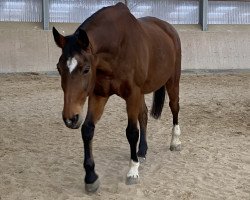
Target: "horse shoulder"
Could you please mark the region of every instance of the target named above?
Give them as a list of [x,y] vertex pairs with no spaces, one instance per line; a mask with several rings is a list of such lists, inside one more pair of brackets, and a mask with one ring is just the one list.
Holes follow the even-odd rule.
[[103,57],[99,57],[98,56],[97,61],[95,64],[95,81],[94,92],[95,94],[100,96],[107,97],[111,95],[110,88],[111,80],[113,79],[114,75],[111,67],[110,66],[110,62],[109,64],[108,60],[101,58]]

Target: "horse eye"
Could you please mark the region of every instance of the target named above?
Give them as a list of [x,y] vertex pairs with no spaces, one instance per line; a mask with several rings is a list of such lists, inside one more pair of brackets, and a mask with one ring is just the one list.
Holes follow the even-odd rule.
[[86,68],[85,66],[82,72],[83,74],[87,74],[89,72],[90,68],[90,66],[86,66]]

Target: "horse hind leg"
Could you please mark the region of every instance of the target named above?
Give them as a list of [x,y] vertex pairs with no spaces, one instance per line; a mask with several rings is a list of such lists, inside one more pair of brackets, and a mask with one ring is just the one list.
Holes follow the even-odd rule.
[[146,133],[147,129],[148,115],[148,110],[145,101],[144,97],[143,97],[139,114],[138,119],[140,127],[140,134],[139,149],[137,153],[137,155],[141,164],[142,163],[145,161],[148,147],[147,144]]
[[167,82],[166,87],[169,98],[169,104],[173,117],[173,121],[172,136],[170,146],[170,150],[173,151],[180,151],[181,149],[181,144],[180,137],[181,133],[179,124],[178,123],[178,115],[180,107],[179,106],[179,78],[177,81],[173,81],[173,79],[171,79]]

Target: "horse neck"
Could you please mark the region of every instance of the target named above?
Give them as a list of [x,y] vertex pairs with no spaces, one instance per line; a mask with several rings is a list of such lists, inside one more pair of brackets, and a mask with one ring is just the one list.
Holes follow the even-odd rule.
[[119,38],[115,34],[113,35],[107,32],[108,31],[104,32],[104,31],[100,33],[100,29],[102,29],[98,27],[97,29],[88,30],[87,33],[88,37],[89,37],[91,53],[93,54],[106,53],[111,53],[111,54],[115,53],[117,48],[119,44]]

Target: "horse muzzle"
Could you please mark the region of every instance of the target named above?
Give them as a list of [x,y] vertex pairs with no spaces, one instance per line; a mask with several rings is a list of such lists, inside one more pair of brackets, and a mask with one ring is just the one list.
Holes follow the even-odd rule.
[[72,118],[68,119],[70,118],[64,118],[63,116],[63,120],[65,124],[68,128],[75,129],[77,129],[81,126],[82,122],[82,118],[78,113],[76,116],[75,114]]

